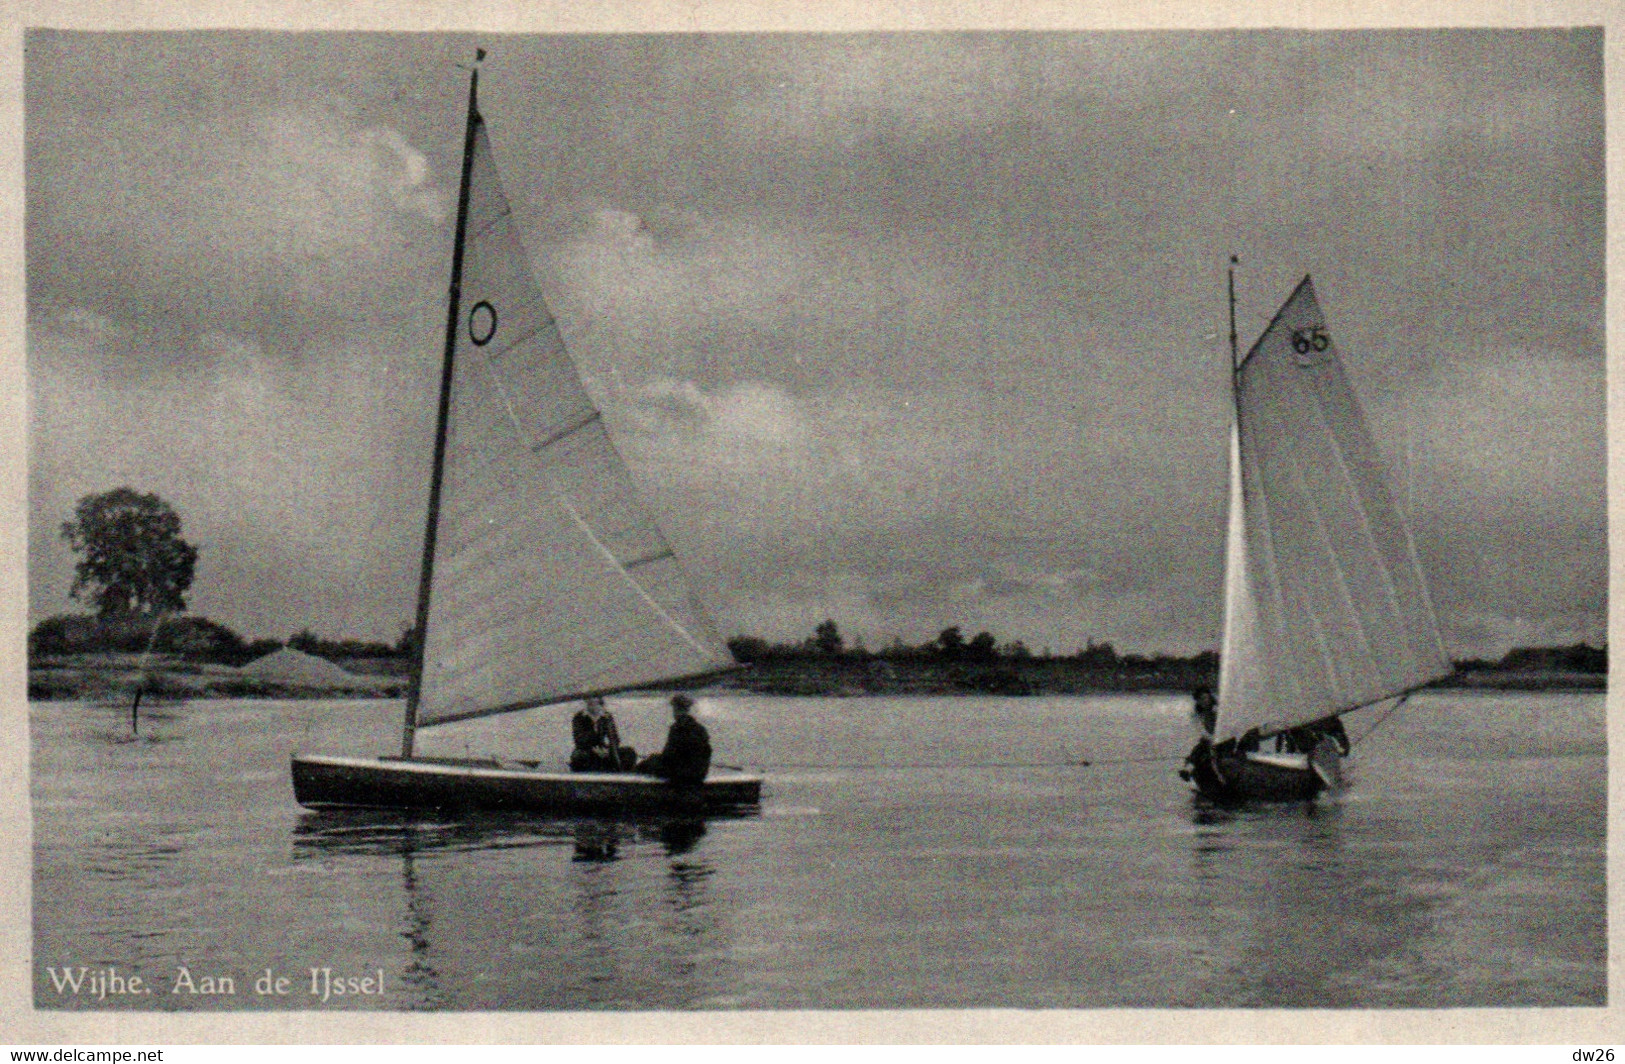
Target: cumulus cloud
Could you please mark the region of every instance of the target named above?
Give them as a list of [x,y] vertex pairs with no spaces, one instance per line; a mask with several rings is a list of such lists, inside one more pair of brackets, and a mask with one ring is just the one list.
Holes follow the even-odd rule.
[[[759,380],[709,389],[691,381],[659,379],[605,395],[606,409],[621,432],[622,449],[684,546],[707,551],[700,560],[736,623],[774,621],[769,634],[788,637],[782,619],[824,611],[850,629],[873,638],[922,638],[951,623],[1006,624],[1065,643],[1087,618],[1091,631],[1151,632],[1152,618],[1132,619],[1154,596],[1215,591],[1211,567],[1201,564],[1221,546],[1185,518],[1211,509],[1211,528],[1219,529],[1222,512],[1180,494],[1101,489],[1078,471],[1097,468],[1102,482],[1120,486],[1136,479],[1120,467],[1144,470],[1149,451],[1130,462],[1110,448],[1083,458],[1073,452],[1080,428],[1068,420],[1008,419],[977,390],[946,381],[884,388],[862,383],[799,394]],[[1180,645],[1206,645],[1217,606],[1191,608],[1181,622]],[[1214,463],[1211,496],[1220,496],[1222,468]],[[1169,568],[1138,564],[1146,556],[1160,556]],[[1166,458],[1191,467],[1189,453]]]
[[[716,381],[758,372],[764,361],[777,364],[782,375],[811,381],[867,364],[873,372],[877,356],[896,352],[906,335],[916,343],[957,301],[955,275],[901,234],[868,234],[822,229],[792,220],[750,216],[703,216],[663,208],[644,214],[599,204],[588,207],[585,226],[547,256],[542,275],[557,278],[556,308],[572,332],[573,350],[589,369],[631,375],[703,376]],[[909,364],[919,362],[919,352],[910,352]]]
[[201,549],[191,608],[253,635],[283,636],[306,623],[394,639],[410,598],[427,472],[432,361],[404,370],[375,348],[347,347],[334,358],[293,368],[249,341],[214,332],[198,339],[210,369],[190,374],[150,374],[134,379],[107,371],[105,350],[131,343],[131,330],[83,309],[30,323],[30,597],[37,616],[66,609],[73,558],[55,532],[82,495],[125,485],[156,492],[177,507],[186,537]]
[[128,110],[77,114],[71,121],[31,131],[29,163],[30,297],[39,308],[90,304],[122,323],[180,340],[210,332],[242,333],[277,351],[296,350],[313,336],[352,330],[424,298],[426,266],[443,245],[447,194],[433,182],[426,159],[395,130],[366,126],[318,108],[285,106],[197,119]]
[[[1597,32],[1260,34],[513,37],[481,88],[495,150],[540,281],[575,360],[643,487],[729,629],[797,639],[826,615],[873,641],[928,638],[949,623],[1063,649],[1102,637],[1127,650],[1194,650],[1218,644],[1225,496],[1224,258],[1240,251],[1243,340],[1311,270],[1385,453],[1395,462],[1452,649],[1490,653],[1504,641],[1597,630],[1606,609],[1602,333],[1601,38]],[[207,546],[206,610],[258,634],[307,623],[387,638],[408,616],[442,318],[460,107],[445,38],[101,37],[36,34],[29,53],[28,189],[33,558],[37,609],[56,610],[67,562],[48,534],[77,493],[126,479],[176,497]]]

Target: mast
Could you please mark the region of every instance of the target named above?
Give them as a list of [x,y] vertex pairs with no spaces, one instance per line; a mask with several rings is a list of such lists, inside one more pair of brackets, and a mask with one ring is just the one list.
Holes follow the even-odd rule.
[[[404,717],[402,758],[411,758],[413,754],[418,704],[421,691],[434,556],[436,545],[453,376],[453,368],[459,322],[461,281],[476,131],[481,122],[477,107],[478,65],[471,74],[451,274],[448,297],[448,311],[426,527],[414,632],[415,638],[414,658]],[[484,49],[477,49],[476,64],[485,57]]]
[[1229,309],[1229,338],[1233,375],[1239,368],[1238,337],[1236,327],[1236,303],[1234,285],[1234,269],[1239,263],[1238,257],[1232,253],[1230,257],[1230,263],[1227,269],[1228,281]]

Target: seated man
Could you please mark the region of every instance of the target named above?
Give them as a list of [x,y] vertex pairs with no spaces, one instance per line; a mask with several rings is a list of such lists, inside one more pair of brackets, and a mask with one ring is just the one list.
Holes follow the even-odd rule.
[[619,741],[618,730],[613,717],[606,709],[602,697],[590,697],[585,700],[584,708],[576,713],[572,721],[574,748],[570,760],[570,769],[575,772],[616,772],[630,770],[636,762],[636,752],[629,746],[622,746]]
[[708,772],[712,752],[707,731],[691,714],[693,699],[688,695],[680,693],[672,698],[673,719],[664,749],[638,763],[636,772],[660,777],[679,785],[696,786],[703,782]]

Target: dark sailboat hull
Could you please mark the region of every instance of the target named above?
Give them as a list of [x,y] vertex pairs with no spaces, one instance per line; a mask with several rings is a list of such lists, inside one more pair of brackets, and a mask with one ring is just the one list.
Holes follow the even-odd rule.
[[1250,803],[1291,802],[1311,800],[1340,782],[1339,756],[1335,743],[1324,739],[1311,755],[1194,752],[1184,774],[1199,794],[1216,804],[1235,805]]
[[368,758],[311,755],[292,758],[292,777],[296,801],[308,808],[377,808],[456,809],[556,814],[679,813],[693,815],[725,813],[759,804],[762,778],[744,774],[722,774],[710,777],[699,787],[681,787],[651,776],[626,773],[579,773],[539,771],[525,765],[491,760]]

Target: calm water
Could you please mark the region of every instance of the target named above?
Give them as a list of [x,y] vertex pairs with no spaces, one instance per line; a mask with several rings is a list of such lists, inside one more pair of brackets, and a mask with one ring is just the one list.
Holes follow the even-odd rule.
[[[35,998],[41,1008],[240,1009],[418,1009],[1603,1005],[1605,996],[1605,749],[1603,696],[1439,693],[1417,697],[1356,748],[1344,796],[1315,804],[1221,814],[1196,807],[1170,762],[1187,748],[1188,700],[1169,697],[868,699],[730,697],[701,703],[721,762],[760,765],[974,764],[1092,759],[1091,768],[771,768],[760,815],[698,824],[308,814],[293,803],[287,774],[290,751],[389,753],[397,742],[398,702],[207,701],[158,708],[133,742],[122,709],[62,703],[33,704]],[[568,712],[556,708],[426,732],[423,753],[563,757]],[[58,993],[48,968],[139,974],[152,994]],[[663,736],[663,706],[651,699],[615,704],[624,738],[646,748]],[[342,978],[382,977],[382,993],[311,996],[311,967]],[[254,993],[266,968],[288,980],[283,995]],[[183,967],[197,992],[172,993]]]

